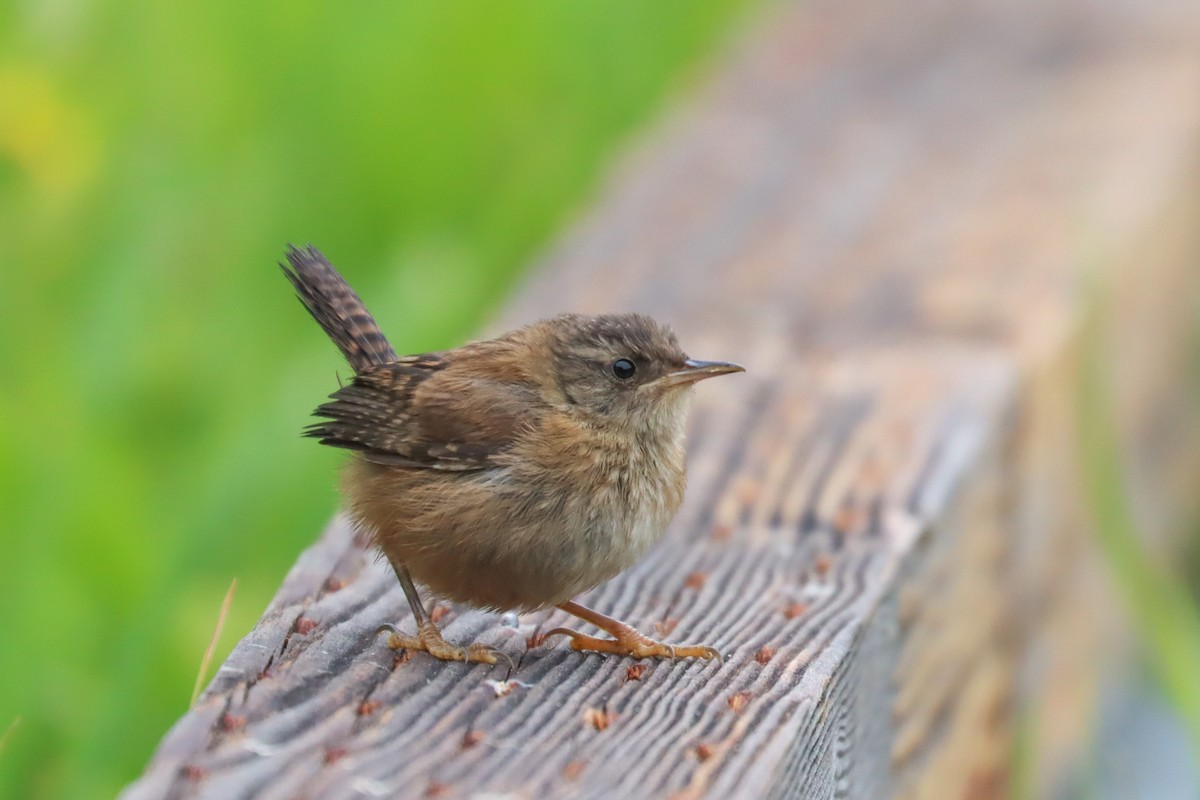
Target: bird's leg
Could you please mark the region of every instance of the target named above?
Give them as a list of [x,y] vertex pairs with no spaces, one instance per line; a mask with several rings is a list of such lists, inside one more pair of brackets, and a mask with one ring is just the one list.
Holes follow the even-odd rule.
[[571,638],[571,649],[579,651],[589,651],[631,656],[637,659],[652,657],[672,659],[681,658],[721,659],[719,652],[712,647],[695,645],[670,645],[647,637],[625,623],[571,601],[556,606],[561,610],[586,621],[611,634],[613,639],[590,637],[568,628],[562,627],[549,631],[546,636],[565,635]]
[[394,569],[406,596],[417,624],[417,636],[409,636],[399,633],[392,625],[382,625],[378,632],[389,630],[388,646],[395,650],[403,649],[426,652],[435,658],[445,661],[477,662],[495,664],[499,656],[511,661],[503,652],[482,644],[474,643],[465,648],[453,645],[445,641],[437,627],[425,611],[411,576],[405,567],[393,564]]

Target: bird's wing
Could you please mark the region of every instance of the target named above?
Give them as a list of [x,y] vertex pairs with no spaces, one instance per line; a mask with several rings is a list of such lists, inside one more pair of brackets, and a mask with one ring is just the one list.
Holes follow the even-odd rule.
[[318,439],[324,444],[357,451],[370,461],[387,465],[457,471],[484,469],[494,463],[495,456],[507,449],[526,424],[532,407],[527,389],[516,383],[474,378],[454,369],[442,354],[428,354],[404,358],[360,372],[313,413],[326,419],[309,427],[304,434]]

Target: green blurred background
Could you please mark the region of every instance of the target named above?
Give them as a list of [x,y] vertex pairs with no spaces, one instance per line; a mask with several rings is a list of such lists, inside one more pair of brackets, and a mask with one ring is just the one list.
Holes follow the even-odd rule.
[[239,584],[215,662],[254,624],[298,552],[311,542],[334,510],[337,455],[297,436],[312,407],[336,386],[337,354],[298,306],[274,264],[287,242],[316,243],[351,277],[401,351],[452,346],[477,327],[523,266],[587,197],[611,152],[726,40],[745,0],[607,0],[361,4],[99,2],[0,3],[0,536],[0,797],[109,797],[138,773],[166,728],[184,712],[223,597],[233,577]]

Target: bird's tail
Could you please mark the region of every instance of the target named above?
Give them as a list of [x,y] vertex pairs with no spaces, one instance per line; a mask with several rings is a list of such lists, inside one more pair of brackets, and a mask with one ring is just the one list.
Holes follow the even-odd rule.
[[280,263],[282,270],[294,287],[302,303],[340,350],[355,371],[360,372],[369,367],[396,361],[398,356],[361,300],[345,280],[318,250],[310,245],[302,250],[290,245],[286,257],[292,269]]

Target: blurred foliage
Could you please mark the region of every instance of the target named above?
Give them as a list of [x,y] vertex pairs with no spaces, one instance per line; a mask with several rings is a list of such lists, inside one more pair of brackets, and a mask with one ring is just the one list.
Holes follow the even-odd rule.
[[654,111],[687,66],[722,38],[741,0],[418,2],[355,4],[101,2],[0,3],[0,506],[4,542],[0,563],[0,797],[109,797],[138,773],[165,730],[184,710],[223,595],[235,575],[240,583],[218,658],[253,624],[300,549],[309,543],[333,511],[337,456],[297,437],[312,407],[336,386],[337,354],[298,306],[274,265],[287,241],[318,243],[368,299],[400,351],[452,346],[477,325],[520,268],[585,197],[618,140]]
[[1090,316],[1082,339],[1086,344],[1077,381],[1080,458],[1086,495],[1096,536],[1145,652],[1146,659],[1165,697],[1189,735],[1194,764],[1200,766],[1200,605],[1178,563],[1165,564],[1147,549],[1129,493],[1129,454],[1119,441],[1111,357],[1114,350],[1100,322],[1112,316],[1111,304],[1117,301],[1111,289],[1098,285],[1090,287],[1092,302],[1097,311]]

